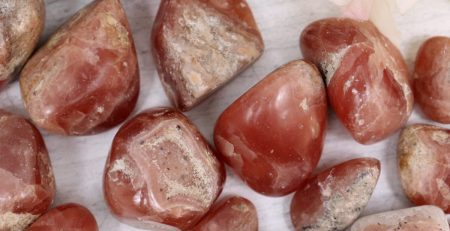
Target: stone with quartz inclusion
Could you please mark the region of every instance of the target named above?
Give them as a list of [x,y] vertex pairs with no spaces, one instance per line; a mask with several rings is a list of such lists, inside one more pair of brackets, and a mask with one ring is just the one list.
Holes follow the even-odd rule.
[[414,91],[416,99],[422,110],[428,117],[438,122],[443,123],[450,124],[450,41],[450,37],[445,37],[441,36],[428,39],[420,48],[416,58],[414,78]]
[[192,231],[258,231],[258,221],[257,212],[255,207],[252,202],[244,198],[235,196],[233,197],[224,199],[216,204],[208,213],[202,220],[202,221],[195,226]]
[[29,122],[23,118],[0,109],[0,216],[0,230],[15,231],[22,230],[48,209],[53,201],[55,193],[55,181],[48,153],[43,139],[39,131]]
[[104,192],[107,203],[111,211],[119,220],[138,227],[148,229],[169,229],[168,225],[184,230],[193,226],[203,217],[221,192],[225,178],[224,167],[215,156],[214,152],[193,124],[183,115],[179,112],[168,108],[157,108],[142,112],[121,127],[114,139],[104,172]]
[[413,108],[413,96],[410,86],[408,71],[400,52],[387,38],[382,35],[370,21],[355,21],[351,19],[343,19],[330,18],[314,22],[305,28],[301,35],[300,44],[304,57],[319,66],[326,78],[328,98],[337,116],[353,137],[357,141],[363,144],[369,144],[382,140],[393,133],[405,124]]
[[127,18],[119,0],[95,0],[76,14],[52,35],[45,45],[28,61],[21,74],[20,83],[23,101],[31,118],[36,125],[51,132],[72,135],[90,134],[104,130],[116,125],[125,120],[134,108],[139,93],[139,73],[137,59],[133,40]]
[[315,230],[319,231],[342,230],[351,225],[359,216],[367,204],[373,192],[378,180],[380,172],[380,161],[370,158],[360,158],[347,161],[331,168],[321,172],[316,176],[308,180],[295,194],[291,204],[291,219],[296,230]]
[[52,209],[46,213],[34,222],[26,231],[98,231],[98,226],[96,221],[94,217],[90,211],[86,208],[80,205],[72,203],[64,204]]
[[32,53],[39,40],[39,38],[44,28],[45,16],[45,5],[43,0],[23,1],[25,0],[2,0],[0,3],[0,82],[0,89],[4,86],[18,73],[19,73],[23,65]]
[[405,128],[401,133],[398,145],[398,152],[400,176],[403,188],[406,194],[411,201],[418,205],[435,205],[441,208],[446,212],[450,212],[450,130],[430,125],[416,124]]
[[154,57],[161,81],[168,96],[176,107],[184,111],[189,110],[252,64],[261,56],[264,46],[262,38],[249,7],[245,0],[162,0],[153,28],[151,43]]
[[442,210],[437,207],[431,206],[423,206],[419,207],[410,208],[386,212],[368,216],[361,218],[354,223],[349,231],[450,231],[449,226],[445,215]]
[[223,112],[217,122],[214,133],[214,140],[217,149],[221,156],[246,183],[257,192],[272,196],[280,196],[288,194],[296,190],[310,175],[315,168],[321,155],[327,120],[327,106],[325,89],[317,67],[300,59],[289,63],[274,71],[248,91]]

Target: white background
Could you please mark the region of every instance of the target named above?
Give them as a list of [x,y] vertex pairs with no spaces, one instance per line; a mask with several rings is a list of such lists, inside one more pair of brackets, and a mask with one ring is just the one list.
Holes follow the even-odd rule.
[[[298,41],[300,33],[305,26],[314,20],[339,15],[339,11],[326,0],[248,0],[265,41],[265,53],[259,61],[225,87],[187,114],[199,128],[206,138],[211,141],[214,124],[220,113],[239,96],[277,67],[294,59],[301,58]],[[103,200],[102,187],[102,173],[112,139],[118,127],[97,135],[77,137],[65,137],[43,133],[51,158],[57,185],[57,193],[54,205],[70,202],[81,203],[94,213],[101,230],[109,231],[134,229],[115,220],[109,213]],[[370,156],[382,160],[382,172],[376,190],[363,214],[367,214],[412,206],[403,194],[397,172],[396,144],[398,137],[398,132],[382,142],[368,146],[360,145],[353,140],[336,119],[331,111],[323,156],[319,165],[320,169],[355,157]],[[122,0],[130,21],[138,51],[141,77],[141,94],[134,114],[147,108],[158,106],[168,106],[169,102],[162,89],[151,55],[149,44],[150,31],[160,0]],[[422,0],[411,10],[402,16],[398,15],[396,19],[402,33],[401,50],[411,68],[418,48],[425,38],[434,35],[443,35],[450,36],[450,0]],[[292,195],[281,198],[270,198],[255,193],[242,183],[238,178],[229,171],[223,195],[236,194],[249,198],[256,206],[259,214],[260,230],[293,230],[289,214],[289,206]],[[46,0],[47,11],[45,37],[50,34],[69,17],[89,1],[85,0]],[[0,93],[0,107],[27,116],[21,101],[18,83],[16,81]],[[408,123],[433,123],[426,119],[416,106],[415,110]]]

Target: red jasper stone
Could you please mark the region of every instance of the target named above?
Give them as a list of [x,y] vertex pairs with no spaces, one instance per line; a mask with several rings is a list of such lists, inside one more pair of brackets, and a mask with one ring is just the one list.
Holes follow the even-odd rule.
[[398,145],[398,149],[399,167],[402,185],[407,196],[412,202],[418,205],[435,205],[441,208],[446,212],[450,212],[450,130],[434,126],[417,124],[407,127],[402,131]]
[[55,182],[49,156],[44,142],[40,133],[32,124],[22,117],[0,110],[0,198],[0,230],[22,230],[48,209],[53,201],[55,193]]
[[338,117],[351,134],[355,140],[363,144],[369,144],[382,140],[393,133],[405,124],[412,110],[413,104],[413,96],[409,83],[407,67],[398,49],[385,37],[379,31],[370,21],[361,22],[350,19],[338,19],[332,18],[314,22],[305,28],[301,36],[300,46],[304,57],[319,66],[326,79],[328,96],[330,103]]
[[122,221],[141,228],[154,229],[164,227],[162,224],[174,226],[184,230],[196,224],[207,212],[222,190],[225,177],[224,167],[215,157],[214,152],[193,124],[181,113],[169,108],[156,108],[141,113],[122,126],[114,139],[109,157],[106,164],[104,178],[104,190],[107,203],[112,213]]
[[95,133],[113,127],[126,119],[135,106],[139,90],[139,73],[137,59],[133,40],[127,18],[119,0],[96,0],[81,10],[62,26],[36,54],[29,60],[21,74],[20,85],[25,106],[35,124],[51,132],[72,135],[78,135]]
[[0,16],[1,20],[0,33],[0,88],[6,85],[20,70],[33,51],[39,40],[39,38],[44,28],[45,14],[45,6],[43,0],[26,1],[18,0],[2,0],[0,3]]
[[295,191],[312,172],[315,168],[321,155],[327,120],[327,106],[325,88],[318,69],[313,65],[300,59],[289,63],[271,73],[242,96],[223,112],[217,122],[214,133],[214,141],[221,156],[246,183],[257,192],[272,196],[282,196]]
[[370,158],[360,158],[347,161],[331,168],[323,171],[316,176],[308,180],[295,194],[291,204],[291,219],[296,230],[343,230],[354,222],[362,212],[369,200],[377,183],[380,172],[380,161]]
[[393,211],[367,216],[356,221],[351,227],[350,231],[450,231],[446,216],[439,208],[432,206],[423,206],[421,207],[417,207]]
[[450,124],[450,41],[450,37],[434,37],[427,40],[420,49],[417,55],[415,67],[414,82],[414,89],[415,97],[423,112],[431,119],[441,123]]
[[64,204],[52,209],[46,213],[34,222],[26,231],[98,231],[98,226],[96,221],[94,217],[90,211],[86,208],[77,204],[72,203],[68,204]]
[[193,228],[192,231],[258,231],[258,221],[257,212],[255,207],[252,202],[244,198],[240,197],[233,197],[222,200],[215,205],[202,220],[202,221]]
[[248,4],[243,0],[162,0],[153,28],[151,43],[155,60],[161,81],[168,96],[176,107],[185,111],[189,110],[252,64],[261,56],[264,48],[263,41]]

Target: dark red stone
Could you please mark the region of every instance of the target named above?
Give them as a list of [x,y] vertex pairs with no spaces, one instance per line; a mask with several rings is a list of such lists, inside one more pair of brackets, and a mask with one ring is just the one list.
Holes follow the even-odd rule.
[[257,192],[272,196],[282,196],[295,191],[312,172],[315,168],[321,155],[327,120],[327,106],[325,88],[317,68],[308,62],[297,60],[289,63],[274,71],[248,91],[223,112],[217,122],[214,133],[214,139],[217,149],[221,156],[246,183]]
[[402,185],[407,196],[412,202],[418,205],[436,205],[446,212],[450,212],[450,130],[430,125],[417,124],[409,126],[403,130],[400,136],[398,147],[399,168]]
[[153,53],[161,81],[168,96],[176,107],[184,111],[189,110],[252,64],[261,56],[264,48],[263,41],[248,4],[243,0],[162,0],[153,28],[151,45],[153,49]]
[[314,177],[308,180],[295,194],[291,204],[291,219],[296,230],[343,230],[354,222],[359,216],[367,204],[374,190],[378,180],[380,172],[380,161],[370,158],[360,158],[344,162],[329,169],[323,171]]
[[236,197],[227,198],[222,200],[215,205],[201,221],[201,222],[194,227],[192,231],[258,231],[258,218],[256,209],[252,202],[244,198],[235,196]]
[[51,132],[70,135],[78,135],[96,133],[112,127],[124,121],[134,108],[139,92],[139,73],[137,59],[131,31],[125,13],[119,0],[95,0],[76,14],[50,37],[49,41],[29,60],[21,74],[20,85],[25,106],[31,118],[36,125]]
[[175,226],[183,230],[193,226],[205,215],[221,192],[225,178],[224,166],[216,159],[214,152],[193,124],[180,112],[167,108],[156,108],[141,113],[123,125],[114,138],[109,157],[106,164],[104,176],[104,189],[106,201],[113,215],[123,222],[142,228],[151,229],[158,229],[165,225]]
[[55,181],[48,153],[43,139],[40,133],[32,124],[22,117],[0,110],[0,230],[22,230],[48,209],[53,201],[55,193]]
[[437,122],[449,124],[450,122],[450,41],[450,37],[434,37],[427,40],[420,48],[416,59],[414,79],[414,93],[418,103],[423,111],[428,117]]
[[34,222],[26,231],[98,231],[98,226],[96,221],[94,217],[90,211],[86,208],[77,204],[72,203],[68,204],[64,204],[52,209],[46,213]]
[[377,29],[370,21],[359,21],[343,18],[330,18],[314,22],[305,28],[301,35],[300,43],[302,52],[305,58],[313,62],[319,67],[326,78],[328,98],[338,118],[349,131],[355,140],[363,144],[369,144],[382,140],[396,131],[405,124],[413,108],[413,96],[410,86],[407,68],[399,50],[384,36]]

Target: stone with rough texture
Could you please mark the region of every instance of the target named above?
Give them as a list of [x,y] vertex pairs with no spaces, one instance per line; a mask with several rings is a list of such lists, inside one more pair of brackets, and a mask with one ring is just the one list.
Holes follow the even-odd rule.
[[192,123],[181,113],[169,108],[155,108],[141,113],[123,125],[116,135],[114,139],[104,172],[104,190],[107,203],[111,211],[119,220],[137,227],[149,229],[168,229],[167,224],[184,230],[196,224],[207,212],[222,190],[225,177],[224,167],[217,159],[207,142]]
[[76,14],[52,35],[48,41],[28,62],[21,73],[20,86],[25,106],[31,118],[36,125],[51,132],[72,135],[78,135],[96,133],[112,127],[125,120],[134,108],[139,92],[139,73],[136,53],[132,36],[126,15],[119,0],[96,0],[81,10]]
[[319,66],[326,79],[328,96],[330,103],[340,120],[357,142],[364,144],[369,144],[382,140],[393,133],[405,124],[413,109],[413,96],[410,86],[407,68],[399,50],[385,37],[377,29],[370,21],[359,22],[349,19],[339,19],[332,18],[316,21],[306,27],[302,33],[300,41],[301,49],[304,57]]
[[380,172],[380,162],[372,158],[360,158],[347,161],[331,168],[321,172],[316,176],[308,180],[295,194],[291,204],[291,219],[296,230],[311,230],[318,231],[343,230],[354,222],[362,212],[369,200],[374,190],[378,180]]
[[300,59],[289,63],[274,71],[248,91],[224,111],[217,121],[214,133],[214,140],[217,149],[221,156],[246,183],[257,192],[272,196],[280,196],[288,194],[296,190],[310,175],[315,168],[321,155],[327,120],[327,106],[325,89],[317,67]]
[[426,116],[438,122],[449,124],[450,122],[450,41],[450,37],[434,37],[427,40],[420,48],[416,58],[414,78],[414,92],[417,102]]
[[446,212],[450,212],[450,130],[430,125],[416,124],[418,125],[412,125],[404,129],[401,134],[398,145],[398,152],[400,176],[401,182],[404,190],[409,199],[414,203],[418,205],[435,205],[441,208]]
[[21,231],[48,209],[53,201],[55,193],[55,182],[49,156],[43,139],[40,133],[32,124],[22,117],[0,110],[0,217],[0,230],[15,231]]
[[248,4],[243,0],[162,0],[154,25],[152,35],[152,42],[153,53],[161,81],[168,96],[176,107],[184,111],[189,110],[252,64],[261,56],[264,48],[263,41]]
[[2,0],[0,3],[0,88],[4,87],[20,70],[33,51],[37,44],[40,36],[44,28],[45,14],[45,6],[43,0],[35,0],[31,1],[23,0]]
[[80,205],[72,203],[64,204],[52,209],[36,220],[26,231],[98,231],[98,226],[96,221],[94,217],[90,211],[86,208]]
[[354,223],[349,231],[450,231],[446,216],[439,208],[432,206],[420,206],[422,207],[417,207],[381,213],[361,218]]
[[193,228],[192,231],[258,231],[258,218],[256,209],[252,202],[244,198],[235,196],[230,198],[224,199],[216,204],[208,213],[202,220],[202,221]]

